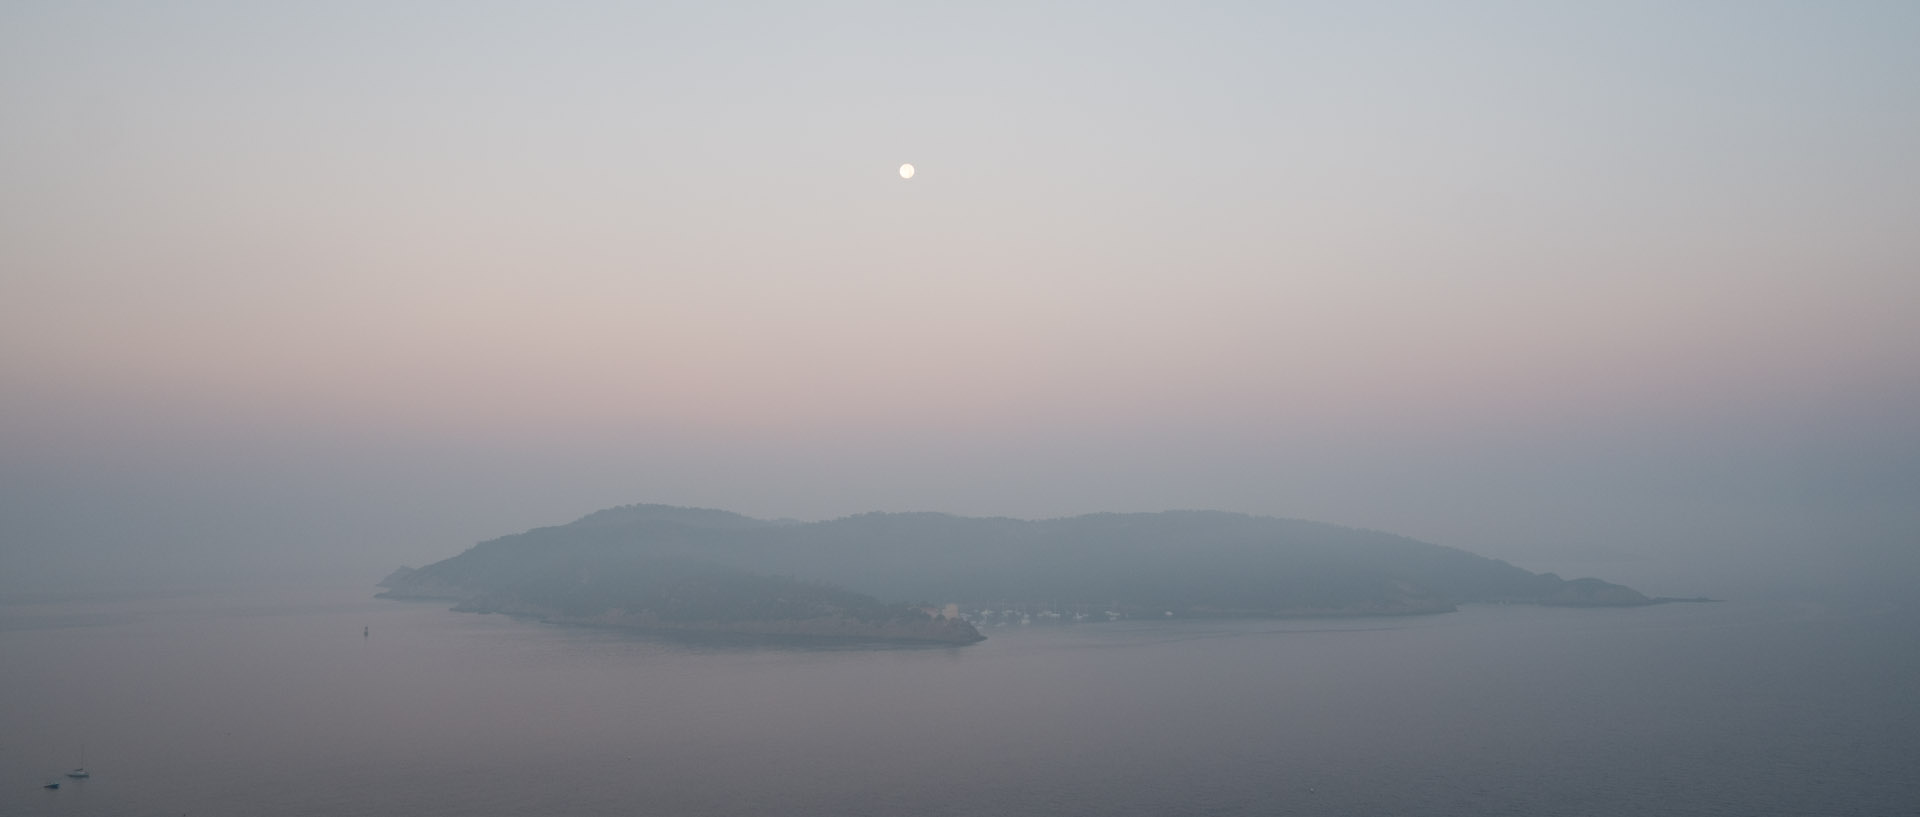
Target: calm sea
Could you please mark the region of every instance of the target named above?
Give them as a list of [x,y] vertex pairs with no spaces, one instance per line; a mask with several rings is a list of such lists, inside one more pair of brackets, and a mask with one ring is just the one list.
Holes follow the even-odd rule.
[[[1800,605],[1684,604],[1617,611],[1483,606],[1444,616],[1351,621],[1162,621],[991,628],[988,642],[965,647],[877,648],[738,641],[679,641],[446,611],[442,605],[375,601],[366,587],[338,590],[0,604],[0,815],[1498,815],[1920,815],[1920,619],[1907,612]],[[62,777],[84,757],[91,779]]]

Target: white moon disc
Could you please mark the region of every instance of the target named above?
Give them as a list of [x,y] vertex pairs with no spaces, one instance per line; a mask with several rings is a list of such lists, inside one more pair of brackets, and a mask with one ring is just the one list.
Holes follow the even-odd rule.
[[900,165],[899,174],[902,179],[911,179],[915,173],[915,169],[912,164],[909,163]]

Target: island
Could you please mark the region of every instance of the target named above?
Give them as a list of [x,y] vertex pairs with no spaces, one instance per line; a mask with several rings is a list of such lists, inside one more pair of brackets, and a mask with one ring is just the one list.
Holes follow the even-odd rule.
[[721,510],[631,504],[596,512],[568,524],[539,528],[480,543],[457,556],[416,569],[401,568],[381,582],[383,598],[449,600],[457,611],[508,613],[557,623],[663,631],[967,644],[982,640],[980,627],[1147,618],[1384,616],[1446,613],[1465,603],[1509,603],[1583,607],[1618,607],[1662,603],[1625,586],[1591,578],[1566,580],[1460,550],[1395,535],[1308,521],[1209,511],[1089,515],[1047,520],[963,517],[936,513],[872,513],[813,523],[758,519]]

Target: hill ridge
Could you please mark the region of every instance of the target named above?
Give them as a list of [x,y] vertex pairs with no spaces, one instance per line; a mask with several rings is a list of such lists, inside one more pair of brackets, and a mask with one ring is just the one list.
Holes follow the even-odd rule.
[[1566,580],[1458,549],[1384,532],[1306,520],[1199,509],[1152,512],[1103,512],[1036,520],[962,516],[934,511],[871,512],[812,522],[769,521],[717,509],[635,504],[595,511],[567,524],[538,528],[481,542],[460,555],[390,578],[390,597],[456,598],[467,609],[513,610],[572,620],[659,622],[674,620],[665,610],[739,622],[814,617],[861,621],[914,619],[932,609],[1097,608],[1105,615],[1393,615],[1446,612],[1463,603],[1496,602],[1575,606],[1624,606],[1657,603],[1630,588],[1593,578]]

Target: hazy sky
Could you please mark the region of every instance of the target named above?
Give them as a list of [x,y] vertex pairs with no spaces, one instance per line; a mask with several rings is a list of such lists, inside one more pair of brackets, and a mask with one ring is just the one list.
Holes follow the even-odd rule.
[[1043,517],[1104,510],[1219,508],[1380,528],[1564,573],[1593,573],[1666,594],[1920,578],[1920,3],[895,4],[5,3],[0,14],[0,586],[164,576],[365,575],[449,556],[477,540],[640,500],[812,519],[880,509]]

